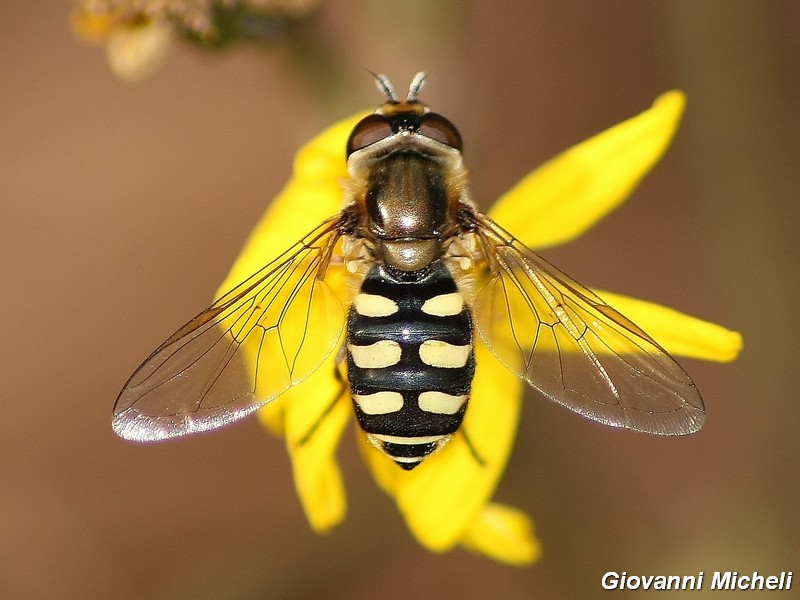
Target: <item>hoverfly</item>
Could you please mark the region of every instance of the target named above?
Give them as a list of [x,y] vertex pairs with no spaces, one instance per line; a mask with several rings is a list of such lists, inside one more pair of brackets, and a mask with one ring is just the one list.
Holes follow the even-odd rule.
[[[507,368],[545,396],[586,417],[611,426],[664,435],[688,434],[701,428],[705,415],[702,399],[690,377],[650,336],[587,289],[538,256],[476,208],[470,196],[460,134],[452,123],[417,100],[426,74],[415,75],[406,98],[400,101],[385,75],[375,79],[388,101],[356,124],[345,147],[349,177],[344,186],[343,208],[181,328],[150,355],[125,384],[114,406],[113,429],[124,438],[137,441],[159,440],[216,428],[252,413],[310,375],[335,351],[358,421],[371,443],[405,469],[411,469],[446,443],[458,431],[468,405],[475,364],[474,344],[480,339]],[[351,297],[343,302],[325,282],[334,273],[347,279]]]

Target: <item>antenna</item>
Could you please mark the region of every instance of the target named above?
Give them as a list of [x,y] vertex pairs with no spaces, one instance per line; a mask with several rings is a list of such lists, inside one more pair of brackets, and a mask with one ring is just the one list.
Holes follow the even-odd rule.
[[413,78],[410,84],[408,94],[406,101],[412,103],[417,101],[417,97],[425,82],[427,75],[425,72],[418,72]]
[[376,85],[380,91],[386,95],[390,103],[399,103],[394,89],[386,74],[374,74]]
[[[377,74],[370,72],[374,76],[376,85],[380,92],[386,95],[389,103],[394,104],[400,103],[394,88],[387,75],[381,73]],[[414,103],[418,102],[417,97],[422,88],[427,77],[426,72],[418,72],[413,78],[409,86],[408,94],[405,102],[410,103]]]

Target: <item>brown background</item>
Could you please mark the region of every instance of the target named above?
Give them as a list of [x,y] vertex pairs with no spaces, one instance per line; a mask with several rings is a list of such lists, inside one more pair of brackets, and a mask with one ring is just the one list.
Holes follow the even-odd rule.
[[[800,10],[798,3],[730,1],[391,2],[330,0],[303,43],[317,46],[313,68],[284,43],[265,49],[244,46],[215,57],[178,45],[158,72],[138,85],[124,84],[109,72],[100,49],[82,46],[68,32],[66,2],[3,2],[0,14],[0,298],[4,326],[0,408],[0,598],[13,598],[548,598],[605,597],[599,582],[604,571],[682,575],[719,570],[794,572],[800,587],[798,329],[798,105]],[[114,437],[108,423],[115,394],[141,359],[181,323],[206,305],[254,223],[288,174],[294,150],[324,125],[380,99],[365,68],[389,73],[400,90],[419,68],[432,73],[423,98],[458,124],[465,140],[476,195],[485,206],[530,169],[567,146],[646,108],[659,93],[677,86],[689,94],[688,112],[673,149],[627,204],[578,242],[545,254],[583,282],[661,302],[743,331],[747,347],[739,362],[728,365],[684,361],[705,396],[710,416],[702,433],[687,439],[658,439],[601,428],[536,398],[526,402],[516,450],[496,497],[532,513],[545,553],[539,565],[515,570],[460,550],[441,556],[428,554],[410,537],[392,503],[373,485],[347,434],[341,451],[351,507],[346,523],[326,538],[311,533],[295,496],[283,445],[251,421],[211,435],[143,448]]]

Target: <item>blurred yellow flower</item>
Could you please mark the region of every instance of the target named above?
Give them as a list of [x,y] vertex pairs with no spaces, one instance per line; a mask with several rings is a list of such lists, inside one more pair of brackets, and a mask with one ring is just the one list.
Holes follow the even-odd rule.
[[[395,500],[414,536],[429,550],[443,552],[461,546],[511,565],[525,566],[537,560],[541,551],[529,517],[518,509],[490,502],[513,446],[524,383],[501,365],[476,335],[476,372],[469,406],[463,423],[473,447],[481,449],[479,463],[464,436],[457,436],[412,471],[405,471],[370,445],[362,431],[356,428],[362,453],[379,486]],[[488,214],[534,250],[574,239],[621,203],[660,157],[672,138],[683,111],[686,98],[675,90],[659,97],[651,109],[570,149],[530,174],[498,201]],[[310,524],[317,532],[326,532],[345,518],[346,504],[342,478],[335,455],[343,430],[352,418],[352,408],[337,374],[336,356],[332,356],[304,382],[294,386],[260,411],[261,422],[285,438],[293,465],[296,487]],[[218,293],[231,289],[303,236],[313,226],[341,210],[343,182],[347,177],[344,149],[347,137],[364,112],[333,125],[300,150],[295,161],[294,174],[255,229]],[[655,304],[602,292],[597,292],[631,318],[672,354],[717,361],[732,361],[743,347],[740,334]],[[345,298],[344,281],[329,281],[331,288]]]
[[174,39],[196,42],[204,47],[213,48],[244,39],[273,39],[283,34],[286,24],[308,18],[317,8],[320,0],[80,0],[73,8],[70,17],[72,31],[76,38],[91,44],[105,44],[107,59],[114,73],[123,80],[138,81],[149,75],[163,62]]

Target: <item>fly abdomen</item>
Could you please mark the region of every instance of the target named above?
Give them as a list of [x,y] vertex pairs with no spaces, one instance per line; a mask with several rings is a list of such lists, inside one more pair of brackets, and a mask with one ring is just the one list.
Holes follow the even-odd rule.
[[357,418],[370,441],[405,469],[411,469],[447,441],[460,426],[466,409],[475,368],[471,314],[446,267],[439,260],[422,272],[398,274],[381,264],[371,267],[349,312],[347,342],[348,376]]

